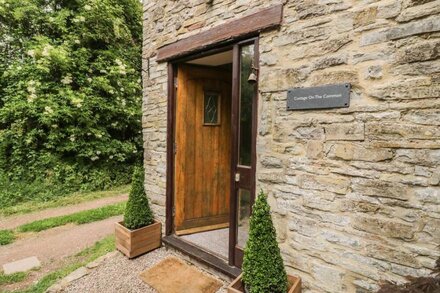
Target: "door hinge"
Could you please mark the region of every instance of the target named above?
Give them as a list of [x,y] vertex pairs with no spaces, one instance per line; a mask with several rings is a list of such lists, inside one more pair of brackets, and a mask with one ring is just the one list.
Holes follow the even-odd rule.
[[173,149],[174,154],[178,153],[177,152],[177,144],[175,143],[174,142]]
[[172,210],[172,215],[174,218],[175,214],[175,207],[173,207]]
[[178,86],[178,80],[175,76],[174,81],[174,87],[177,88]]

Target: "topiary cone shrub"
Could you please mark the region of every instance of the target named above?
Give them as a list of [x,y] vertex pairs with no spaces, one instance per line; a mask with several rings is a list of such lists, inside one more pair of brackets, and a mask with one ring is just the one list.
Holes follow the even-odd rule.
[[267,196],[261,191],[257,198],[252,211],[252,215],[250,219],[250,226],[249,237],[244,252],[244,256],[242,268],[243,274],[243,282],[247,290],[251,293],[286,293],[288,289],[288,281],[287,276],[281,256],[279,247],[276,238],[276,231],[273,225],[270,211],[270,207],[267,201]]
[[140,167],[135,167],[132,179],[132,185],[124,216],[124,221],[115,224],[115,230],[116,248],[126,255],[127,257],[132,258],[157,248],[161,246],[161,223],[154,220],[153,214],[146,196],[144,186],[144,169]]
[[148,199],[146,196],[144,186],[144,169],[141,167],[135,167],[133,174],[132,181],[132,185],[125,211],[124,218],[124,224],[127,229],[133,230],[150,225],[154,222],[153,212],[150,207]]

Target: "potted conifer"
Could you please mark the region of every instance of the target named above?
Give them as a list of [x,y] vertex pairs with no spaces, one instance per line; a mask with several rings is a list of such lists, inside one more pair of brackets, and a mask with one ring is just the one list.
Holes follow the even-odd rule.
[[241,292],[254,293],[265,293],[269,292],[274,293],[301,293],[301,280],[297,277],[287,275],[284,267],[283,262],[278,244],[276,240],[276,231],[273,224],[270,212],[270,207],[267,201],[267,196],[261,191],[254,204],[250,221],[249,239],[244,250],[244,256],[242,269],[243,273],[235,280],[231,284],[228,288],[228,293],[237,293]]
[[125,211],[123,222],[119,222],[115,224],[115,228],[116,248],[126,255],[128,258],[132,258],[148,252],[161,246],[161,223],[154,220],[153,214],[146,196],[144,186],[144,172],[142,167],[135,167],[132,179],[132,185]]

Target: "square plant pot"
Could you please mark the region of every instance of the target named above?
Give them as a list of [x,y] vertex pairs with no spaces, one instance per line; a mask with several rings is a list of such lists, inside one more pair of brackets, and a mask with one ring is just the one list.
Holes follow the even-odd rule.
[[[301,293],[301,279],[298,277],[288,275],[288,289],[287,293]],[[242,280],[242,274],[240,274],[228,287],[227,292],[230,293],[241,293],[245,292]]]
[[129,258],[133,258],[140,255],[160,247],[161,245],[161,223],[156,221],[154,223],[148,226],[133,230],[127,229],[122,221],[115,224],[115,232],[116,248],[124,254]]

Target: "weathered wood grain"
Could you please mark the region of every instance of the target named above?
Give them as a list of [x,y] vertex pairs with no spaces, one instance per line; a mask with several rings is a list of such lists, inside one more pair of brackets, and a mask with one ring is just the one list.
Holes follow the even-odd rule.
[[158,49],[157,60],[160,61],[167,61],[171,59],[183,56],[194,52],[203,49],[229,41],[249,36],[254,35],[263,30],[276,27],[280,25],[282,20],[283,5],[280,4],[260,11],[256,13],[226,23],[181,40]]
[[[223,70],[205,67],[185,65],[180,65],[178,71],[178,82],[176,112],[176,140],[177,150],[175,158],[175,230],[180,236],[183,230],[192,232],[205,231],[217,227],[227,227],[229,220],[230,190],[229,191],[231,152],[231,121],[230,117],[231,105],[231,72]],[[204,125],[204,94],[206,90],[220,92],[221,117],[219,125]]]
[[139,229],[133,230],[129,230],[123,225],[123,221],[115,224],[115,236],[116,248],[124,254],[129,258],[132,258],[140,255],[160,247],[161,245],[161,222],[156,222],[151,225]]
[[[295,276],[288,275],[287,278],[288,276],[289,287],[287,293],[301,293],[301,279]],[[227,291],[229,293],[241,293],[245,292],[242,280],[242,274],[241,274],[228,286]]]

